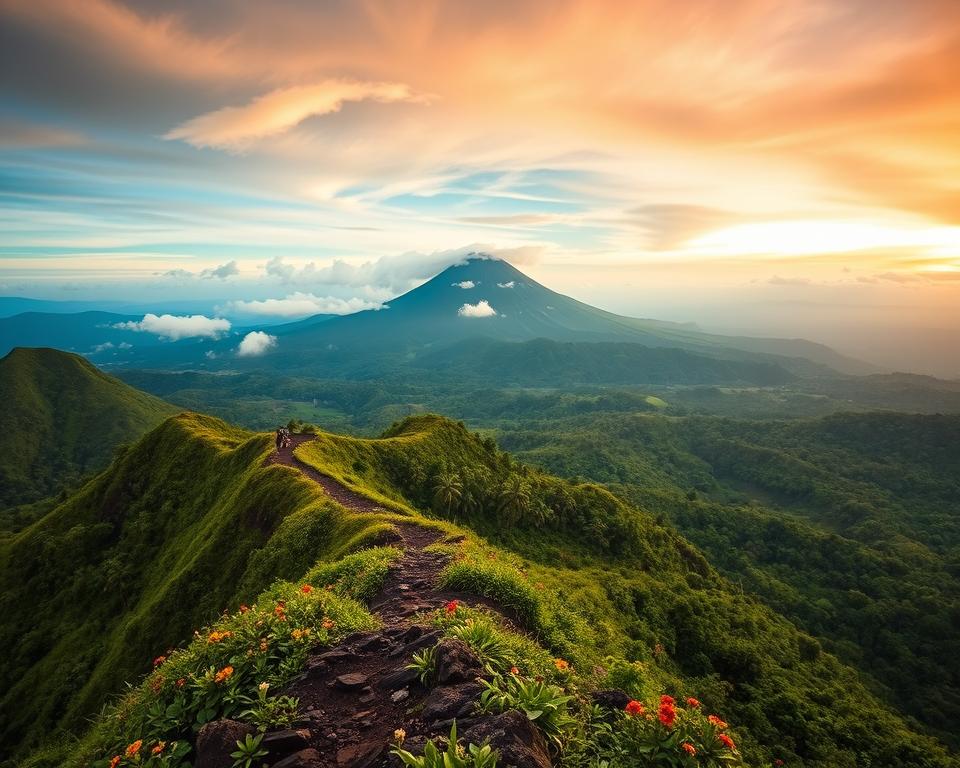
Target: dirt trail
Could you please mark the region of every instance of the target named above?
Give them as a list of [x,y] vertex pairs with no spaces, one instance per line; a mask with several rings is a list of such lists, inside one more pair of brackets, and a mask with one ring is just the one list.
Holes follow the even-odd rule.
[[[307,718],[309,735],[308,745],[320,754],[320,762],[302,764],[349,768],[369,768],[387,764],[387,745],[397,727],[411,733],[424,733],[431,729],[417,715],[428,695],[406,668],[414,652],[438,642],[440,633],[427,626],[411,623],[415,614],[440,608],[452,600],[477,605],[497,606],[482,598],[436,589],[437,578],[448,559],[445,555],[424,550],[442,536],[439,532],[411,523],[395,523],[405,555],[391,569],[383,586],[370,602],[370,610],[381,618],[384,627],[378,632],[353,635],[336,647],[310,657],[307,670],[286,692],[298,698]],[[275,452],[268,461],[296,468],[320,485],[328,495],[347,508],[361,512],[386,512],[386,509],[301,462],[294,454],[296,447],[311,440],[313,436],[294,436],[292,446]]]

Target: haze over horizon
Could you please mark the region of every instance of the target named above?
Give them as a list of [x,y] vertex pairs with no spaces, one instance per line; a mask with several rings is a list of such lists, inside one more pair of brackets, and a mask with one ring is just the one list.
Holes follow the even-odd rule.
[[265,300],[278,315],[356,312],[417,286],[473,249],[499,255],[551,288],[618,314],[697,323],[709,331],[809,338],[887,368],[960,377],[960,84],[960,4],[943,0],[910,3],[738,1],[594,3],[336,3],[312,6],[297,3],[185,2],[0,0],[0,295],[163,305],[177,299],[209,302],[211,314],[233,302],[254,313]]

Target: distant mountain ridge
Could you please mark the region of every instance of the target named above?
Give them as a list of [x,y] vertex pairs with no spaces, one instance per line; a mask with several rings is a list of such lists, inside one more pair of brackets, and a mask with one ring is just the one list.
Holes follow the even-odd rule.
[[[634,344],[648,349],[671,348],[712,359],[778,366],[793,376],[813,377],[876,373],[874,367],[844,356],[826,346],[805,340],[724,336],[707,333],[690,324],[627,317],[608,312],[549,289],[502,260],[475,254],[379,308],[341,316],[318,315],[286,324],[234,327],[220,339],[189,338],[174,342],[117,326],[140,317],[94,312],[71,314],[27,313],[0,320],[0,354],[16,345],[53,346],[85,354],[100,365],[155,368],[223,370],[227,369],[293,371],[303,375],[372,378],[431,369],[418,361],[438,350],[481,337],[510,345],[541,339],[557,342]],[[239,357],[237,353],[243,334],[262,329],[278,342],[258,356]],[[762,383],[744,372],[735,372],[727,382]],[[710,374],[701,383],[716,383],[716,377]]]

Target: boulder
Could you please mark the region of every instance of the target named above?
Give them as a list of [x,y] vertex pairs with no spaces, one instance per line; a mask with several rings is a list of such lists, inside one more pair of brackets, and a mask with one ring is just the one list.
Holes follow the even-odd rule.
[[522,712],[511,710],[499,715],[484,718],[462,733],[461,742],[465,744],[470,743],[481,744],[485,741],[501,755],[498,764],[518,768],[551,768],[548,745],[543,735]]
[[386,742],[379,740],[374,741],[363,741],[359,743],[341,748],[336,755],[336,764],[345,768],[367,768],[377,762],[384,752],[387,746]]
[[404,665],[382,676],[377,683],[377,687],[387,690],[393,690],[402,688],[418,680],[418,670]]
[[455,638],[446,638],[437,645],[436,661],[437,665],[437,681],[442,684],[470,682],[483,675],[484,671],[482,663],[479,659],[463,641]]
[[439,686],[433,689],[426,700],[422,709],[421,716],[424,722],[430,724],[467,715],[473,711],[474,705],[482,690],[481,686],[474,682],[448,686]]
[[615,689],[608,690],[600,690],[592,692],[591,697],[595,704],[607,712],[623,711],[632,698],[622,691]]
[[271,758],[277,759],[303,749],[307,748],[310,738],[310,731],[305,729],[289,729],[269,732],[265,733],[261,744],[269,753]]
[[255,733],[255,729],[252,725],[232,720],[223,719],[210,722],[201,727],[196,739],[196,758],[194,762],[195,768],[232,768],[235,760],[229,754],[237,750],[236,742],[244,739],[246,735]]
[[320,761],[320,754],[316,749],[308,748],[299,751],[277,762],[272,764],[271,768],[322,768],[322,764]]

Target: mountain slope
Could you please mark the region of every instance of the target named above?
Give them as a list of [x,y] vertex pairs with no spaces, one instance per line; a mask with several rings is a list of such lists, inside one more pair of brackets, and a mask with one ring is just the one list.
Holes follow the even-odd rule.
[[[253,597],[276,578],[298,576],[321,556],[336,556],[384,527],[378,516],[357,517],[328,502],[321,490],[286,467],[263,465],[272,445],[269,435],[247,433],[208,417],[184,414],[167,420],[118,458],[111,467],[48,515],[7,542],[0,542],[0,640],[7,653],[0,674],[0,755],[31,745],[59,729],[76,729],[128,680],[149,668],[149,661],[188,637],[193,628],[213,619],[226,604]],[[23,607],[30,605],[30,615],[25,627]]]
[[[697,697],[738,724],[737,739],[753,764],[776,757],[818,768],[866,763],[895,767],[955,765],[933,740],[917,735],[864,688],[853,671],[822,651],[816,642],[721,578],[694,547],[642,509],[631,508],[596,485],[568,483],[524,467],[460,425],[434,415],[399,422],[379,439],[363,440],[323,433],[297,451],[304,463],[416,522],[418,509],[463,520],[447,549],[455,559],[440,577],[447,587],[477,594],[511,609],[525,630],[553,656],[568,658],[583,675],[579,685],[619,685],[643,695],[667,691]],[[252,436],[208,418],[182,414],[157,429],[75,497],[2,550],[2,643],[16,651],[2,684],[7,743],[26,731],[34,738],[53,724],[74,725],[126,676],[189,634],[189,629],[274,578],[303,579],[316,558],[334,559],[386,525],[382,513],[351,514],[323,497],[317,485],[289,467],[263,466],[270,436]],[[21,641],[17,606],[36,601],[37,629]],[[121,596],[109,580],[125,567],[133,573],[118,578],[130,587]],[[237,645],[235,665],[244,664],[243,645]],[[454,496],[440,494],[441,486],[460,488]],[[476,534],[488,536],[497,546],[486,546]],[[63,574],[79,572],[84,578],[65,580]]]
[[865,373],[868,367],[840,355],[824,346],[799,340],[726,337],[699,332],[686,325],[624,317],[590,306],[544,287],[503,260],[477,257],[449,268],[417,288],[393,300],[384,309],[361,312],[314,325],[305,321],[299,330],[284,337],[276,352],[261,359],[261,364],[274,359],[294,368],[308,366],[306,355],[317,355],[335,365],[346,355],[394,354],[399,361],[408,359],[407,354],[438,348],[479,336],[507,342],[527,341],[538,338],[584,342],[613,341],[630,342],[650,347],[674,347],[704,355],[731,360],[751,360],[780,364],[798,372],[823,374],[827,365],[846,372]]
[[414,365],[440,377],[499,386],[571,386],[587,384],[624,384],[637,385],[660,384],[745,384],[757,386],[775,386],[794,381],[796,377],[775,363],[743,360],[725,360],[668,347],[646,347],[634,343],[612,342],[559,342],[546,339],[512,343],[483,339],[471,339],[418,357]]
[[104,467],[117,444],[136,439],[177,410],[156,397],[139,391],[103,373],[79,356],[50,349],[29,349],[17,348],[0,360],[0,399],[5,405],[0,414],[0,507],[29,502],[50,495],[65,483]]

